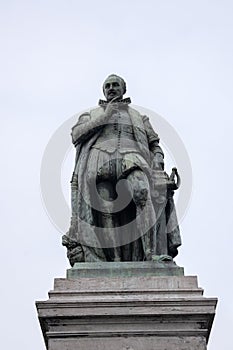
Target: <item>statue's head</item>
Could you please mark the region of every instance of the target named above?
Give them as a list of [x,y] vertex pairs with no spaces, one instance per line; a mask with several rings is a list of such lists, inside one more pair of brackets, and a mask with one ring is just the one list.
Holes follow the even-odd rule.
[[114,74],[112,74],[108,76],[104,82],[103,87],[103,92],[107,101],[111,101],[113,98],[118,97],[119,97],[120,100],[126,92],[126,84],[123,78]]

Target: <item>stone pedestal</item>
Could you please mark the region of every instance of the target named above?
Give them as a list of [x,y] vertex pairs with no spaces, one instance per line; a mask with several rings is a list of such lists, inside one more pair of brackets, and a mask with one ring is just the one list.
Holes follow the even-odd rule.
[[67,279],[55,279],[54,290],[49,292],[49,300],[36,302],[40,322],[47,350],[174,350],[205,350],[214,317],[217,298],[203,298],[203,290],[198,287],[196,276],[183,276],[183,269],[178,267],[173,263],[139,262],[122,263],[82,263],[67,271]]

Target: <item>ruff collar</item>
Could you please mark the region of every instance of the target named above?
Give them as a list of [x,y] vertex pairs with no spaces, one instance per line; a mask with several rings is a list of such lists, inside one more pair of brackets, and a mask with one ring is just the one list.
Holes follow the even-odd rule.
[[[113,102],[115,103],[119,103],[125,105],[127,105],[131,103],[131,99],[128,97],[129,98],[125,98],[118,101]],[[105,100],[100,99],[98,105],[99,103],[99,107],[100,106],[106,107],[109,102]]]

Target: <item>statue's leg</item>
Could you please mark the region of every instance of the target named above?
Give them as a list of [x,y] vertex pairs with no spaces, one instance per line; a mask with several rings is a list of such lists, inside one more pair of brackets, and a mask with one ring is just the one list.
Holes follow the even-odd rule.
[[155,233],[154,235],[155,227],[155,214],[154,209],[151,198],[150,191],[150,187],[148,179],[145,173],[141,169],[136,169],[129,174],[127,178],[127,185],[136,206],[136,225],[138,230],[140,230],[142,242],[144,253],[144,260],[151,260],[154,253],[153,251],[155,244],[154,245]]
[[102,181],[97,184],[97,191],[99,195],[99,201],[98,199],[99,207],[98,209],[99,213],[99,226],[103,228],[103,233],[104,235],[101,240],[103,243],[103,247],[108,246],[104,250],[106,257],[108,261],[121,261],[120,247],[116,247],[115,232],[118,225],[117,220],[117,216],[113,213],[114,205],[114,201],[116,198],[115,185],[110,181]]

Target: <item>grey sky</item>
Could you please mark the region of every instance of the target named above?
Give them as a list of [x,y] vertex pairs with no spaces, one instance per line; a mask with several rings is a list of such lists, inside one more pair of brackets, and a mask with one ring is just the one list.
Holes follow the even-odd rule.
[[[69,266],[61,242],[61,235],[51,223],[45,211],[41,200],[39,178],[41,161],[45,147],[53,133],[63,122],[74,114],[96,104],[102,94],[101,85],[106,76],[113,72],[122,75],[128,83],[127,95],[131,96],[133,103],[153,110],[164,117],[177,131],[184,143],[191,159],[193,172],[193,195],[187,214],[181,225],[183,244],[176,262],[185,268],[186,275],[198,275],[199,285],[205,289],[205,296],[219,296],[219,303],[208,350],[230,350],[232,346],[231,331],[233,322],[232,283],[232,255],[233,237],[231,225],[232,211],[232,178],[233,74],[233,42],[232,1],[181,0],[107,1],[50,0],[34,1],[9,1],[1,1],[0,21],[1,113],[1,211],[2,217],[1,234],[1,279],[2,347],[8,350],[45,350],[34,304],[35,300],[47,299],[47,291],[52,288],[54,277],[65,277],[65,271]],[[63,168],[63,180],[64,192],[69,193],[69,180],[72,170],[70,154]]]

